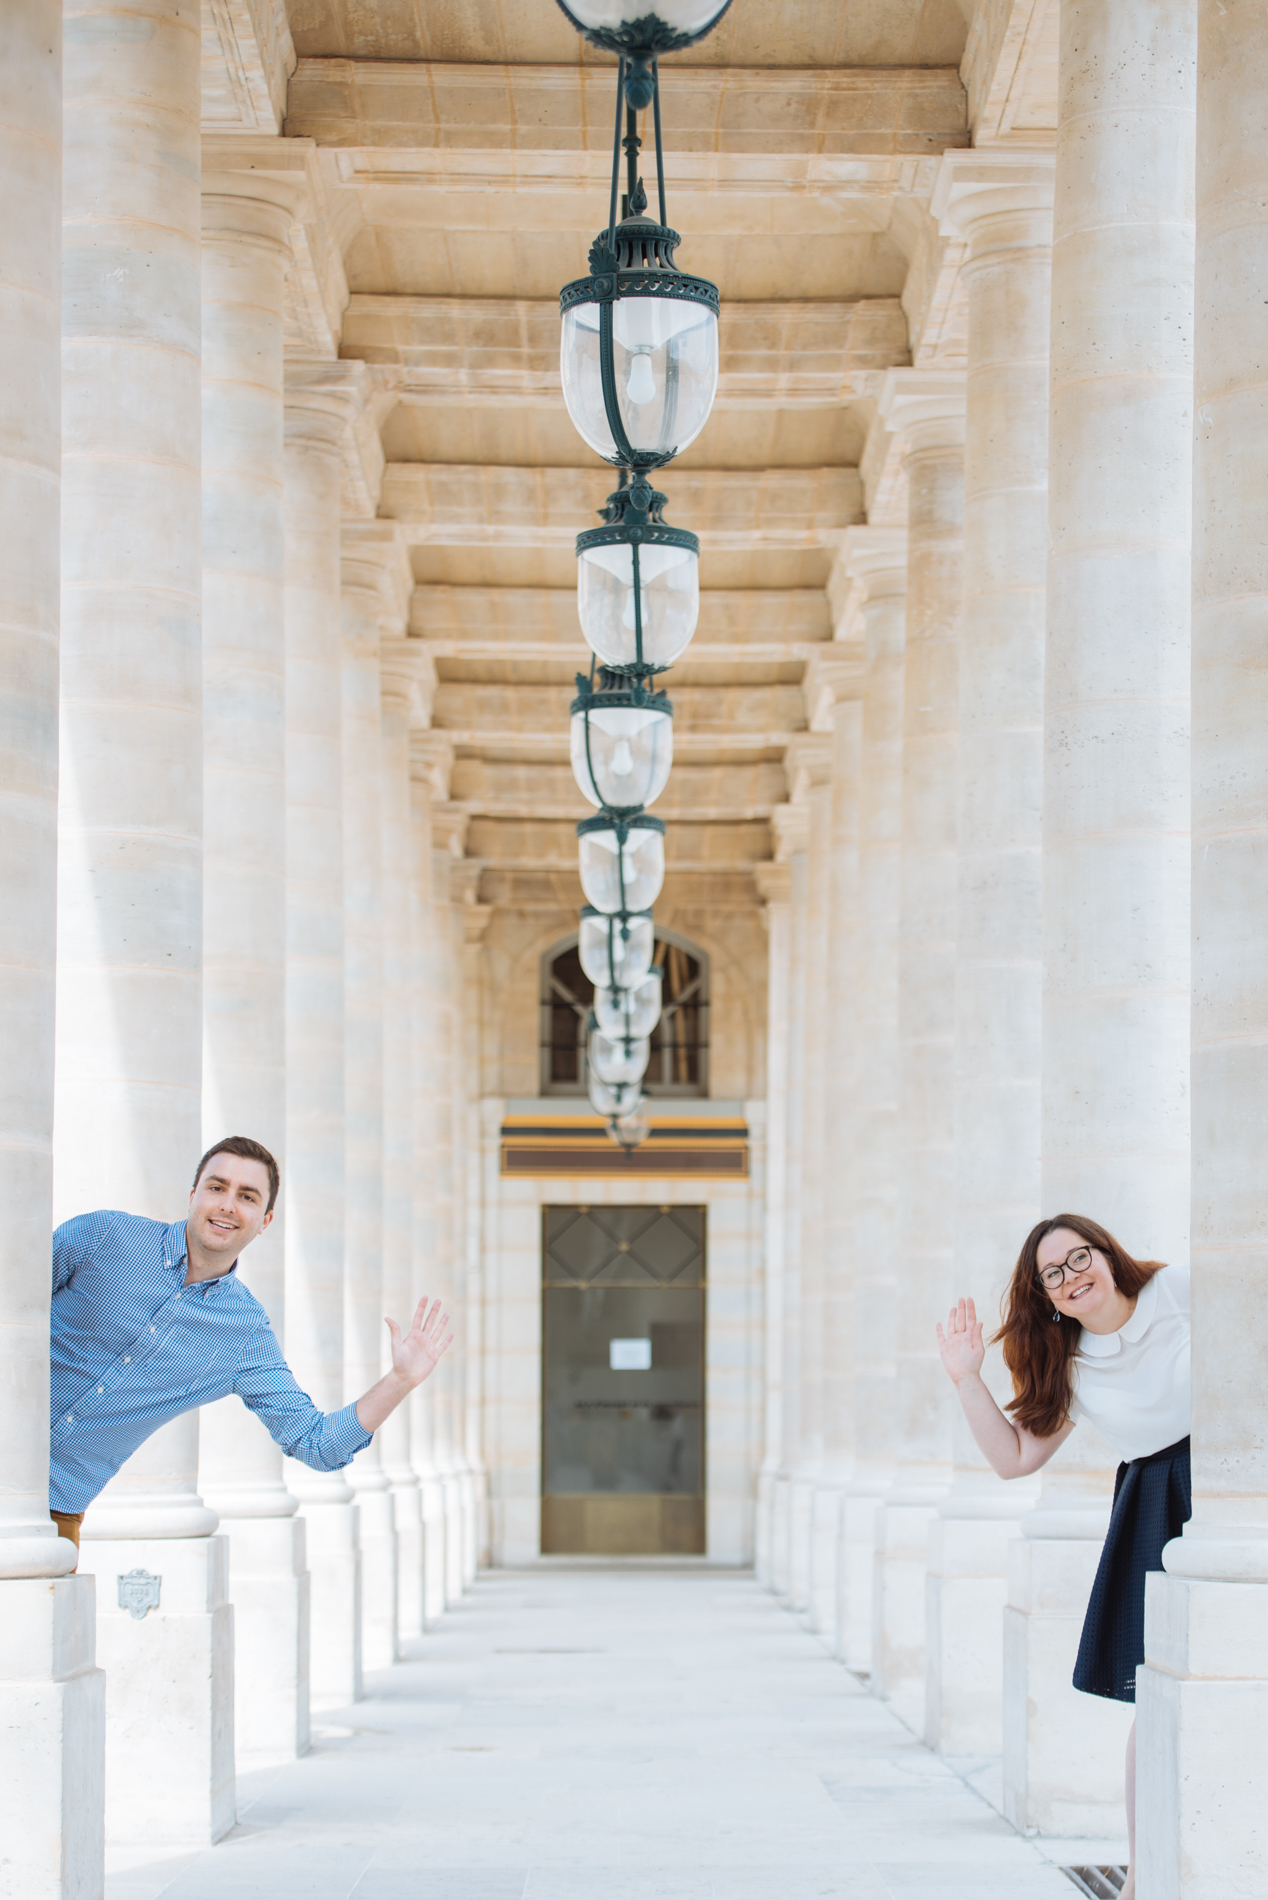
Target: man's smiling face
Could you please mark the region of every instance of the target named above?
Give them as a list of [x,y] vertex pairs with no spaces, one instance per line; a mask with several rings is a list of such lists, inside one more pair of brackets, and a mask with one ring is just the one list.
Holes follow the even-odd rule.
[[263,1162],[222,1153],[210,1156],[190,1197],[187,1225],[188,1238],[208,1257],[223,1262],[226,1271],[238,1256],[272,1222],[272,1211],[268,1211],[269,1177]]

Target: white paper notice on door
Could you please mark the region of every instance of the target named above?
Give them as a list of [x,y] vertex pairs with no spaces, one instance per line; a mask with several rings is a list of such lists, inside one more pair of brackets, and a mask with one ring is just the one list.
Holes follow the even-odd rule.
[[622,1371],[645,1371],[652,1369],[652,1344],[650,1338],[617,1338],[609,1341],[610,1369]]

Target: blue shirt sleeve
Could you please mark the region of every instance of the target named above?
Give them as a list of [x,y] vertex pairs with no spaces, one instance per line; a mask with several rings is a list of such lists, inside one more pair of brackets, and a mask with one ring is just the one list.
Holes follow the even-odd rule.
[[72,1218],[54,1229],[52,1248],[52,1293],[56,1294],[68,1285],[75,1270],[92,1256],[94,1250],[123,1216],[114,1211],[99,1211]]
[[266,1325],[254,1332],[235,1376],[234,1391],[263,1423],[286,1454],[319,1471],[338,1471],[371,1442],[372,1435],[363,1429],[351,1404],[333,1413],[323,1413],[301,1389],[285,1361],[273,1330]]

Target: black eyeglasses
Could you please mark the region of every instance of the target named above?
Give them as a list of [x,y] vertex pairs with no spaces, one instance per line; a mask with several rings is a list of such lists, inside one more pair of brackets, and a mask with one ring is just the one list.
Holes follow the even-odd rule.
[[1073,1277],[1089,1269],[1092,1263],[1092,1252],[1090,1248],[1083,1246],[1071,1252],[1064,1262],[1040,1270],[1039,1277],[1044,1287],[1049,1290],[1055,1290],[1062,1285],[1067,1274]]

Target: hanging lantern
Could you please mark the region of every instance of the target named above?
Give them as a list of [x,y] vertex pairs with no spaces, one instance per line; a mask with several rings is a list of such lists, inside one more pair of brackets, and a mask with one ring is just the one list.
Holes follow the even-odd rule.
[[596,1113],[605,1117],[621,1117],[636,1111],[643,1100],[639,1082],[620,1084],[606,1084],[591,1072],[588,1083],[589,1100]]
[[650,218],[640,182],[627,218],[596,240],[589,254],[591,275],[566,285],[561,292],[561,380],[569,413],[582,438],[607,461],[634,470],[661,467],[690,445],[703,429],[713,406],[718,378],[718,289],[709,281],[683,274],[672,261],[680,234]]
[[624,1040],[649,1036],[661,1016],[663,970],[654,967],[637,987],[623,988],[595,987],[594,1012],[598,1028],[607,1038]]
[[610,916],[625,912],[649,909],[659,894],[664,878],[664,822],[650,815],[627,817],[602,814],[578,823],[581,886],[590,905]]
[[581,674],[577,676],[578,694],[571,706],[570,760],[578,786],[590,803],[607,810],[632,814],[651,804],[665,787],[672,762],[672,704],[664,693],[652,692],[644,685],[602,670],[597,692]]
[[587,906],[581,911],[578,950],[582,969],[596,989],[634,989],[645,979],[651,969],[654,950],[654,927],[650,911],[631,915],[607,915]]
[[612,493],[601,513],[607,525],[577,536],[579,616],[584,637],[603,664],[611,670],[642,676],[666,669],[682,654],[694,634],[699,612],[698,536],[662,522],[666,498],[642,477]]
[[640,1082],[650,1058],[650,1046],[646,1038],[623,1041],[609,1039],[593,1026],[593,1017],[587,1047],[587,1060],[590,1073],[606,1084],[615,1085]]
[[645,1098],[641,1098],[629,1113],[609,1118],[606,1131],[611,1140],[626,1150],[631,1150],[641,1144],[650,1135],[650,1121],[644,1112]]

